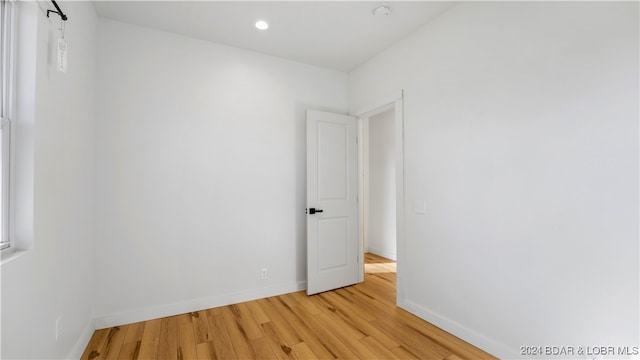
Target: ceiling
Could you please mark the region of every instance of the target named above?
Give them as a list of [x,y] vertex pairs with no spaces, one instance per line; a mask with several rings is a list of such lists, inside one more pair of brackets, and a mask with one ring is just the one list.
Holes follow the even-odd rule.
[[[379,17],[373,15],[373,9],[384,2],[356,1],[142,1],[93,1],[98,16],[255,51],[300,62],[341,71],[348,72],[399,40],[410,34],[454,5],[452,1],[398,1],[388,2],[391,8],[391,16]],[[268,30],[262,31],[256,29],[253,24],[260,19],[266,20],[270,26]]]

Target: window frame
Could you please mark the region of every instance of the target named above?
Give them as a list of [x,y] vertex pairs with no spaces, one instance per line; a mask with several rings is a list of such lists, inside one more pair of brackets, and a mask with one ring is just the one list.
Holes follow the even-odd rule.
[[11,174],[12,148],[13,116],[15,100],[15,84],[16,70],[15,66],[17,35],[16,27],[17,19],[17,3],[13,0],[1,0],[0,16],[1,20],[0,35],[0,127],[1,131],[0,136],[1,143],[0,150],[0,207],[0,248],[3,252],[14,248],[11,219]]
[[11,150],[11,121],[5,118],[1,118],[1,136],[1,157],[0,176],[1,208],[0,212],[1,216],[0,243],[0,250],[4,250],[13,247],[13,243],[10,234],[10,172]]

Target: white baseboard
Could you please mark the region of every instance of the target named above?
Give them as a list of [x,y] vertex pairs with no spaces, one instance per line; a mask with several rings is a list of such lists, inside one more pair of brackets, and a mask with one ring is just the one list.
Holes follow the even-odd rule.
[[95,325],[95,320],[91,319],[88,323],[78,339],[76,343],[66,359],[80,359],[90,340],[96,328]]
[[464,326],[456,322],[406,299],[401,301],[398,299],[398,306],[434,325],[435,325],[446,331],[495,356],[502,359],[512,359],[520,357],[517,350],[484,335],[474,330]]
[[397,259],[396,253],[394,252],[388,252],[378,249],[374,247],[370,247],[367,252],[380,256],[396,261]]
[[102,315],[95,317],[95,328],[99,329],[165,317],[217,307],[248,301],[294,292],[306,289],[306,281],[301,281],[297,282],[285,283],[266,287],[237,292],[183,301],[181,302],[140,308],[116,313]]

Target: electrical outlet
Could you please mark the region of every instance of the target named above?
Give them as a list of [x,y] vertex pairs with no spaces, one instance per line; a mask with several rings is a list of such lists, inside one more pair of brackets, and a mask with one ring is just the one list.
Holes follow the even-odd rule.
[[268,268],[262,268],[261,271],[261,277],[260,275],[261,280],[265,280],[268,279]]
[[55,338],[56,342],[58,341],[61,335],[61,326],[62,316],[59,316],[55,321]]

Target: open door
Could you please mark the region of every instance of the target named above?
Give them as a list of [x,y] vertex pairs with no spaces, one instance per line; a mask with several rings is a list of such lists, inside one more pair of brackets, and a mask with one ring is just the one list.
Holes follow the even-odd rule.
[[356,117],[311,110],[307,110],[307,295],[309,295],[358,283],[359,272],[358,215],[357,140],[358,126]]

